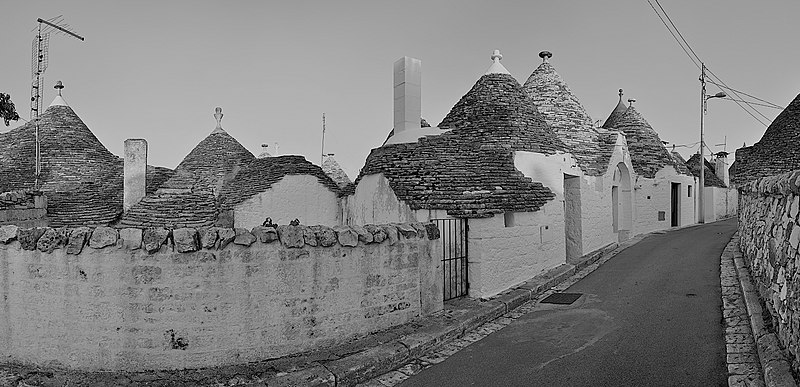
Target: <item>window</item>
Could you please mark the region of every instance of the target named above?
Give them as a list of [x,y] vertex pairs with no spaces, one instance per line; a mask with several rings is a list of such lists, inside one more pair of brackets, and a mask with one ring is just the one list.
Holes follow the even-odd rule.
[[658,220],[661,221],[665,221],[665,211],[658,211]]
[[688,185],[688,197],[692,197],[692,186],[690,185]]
[[507,227],[513,227],[515,224],[514,213],[512,212],[504,212],[504,226]]

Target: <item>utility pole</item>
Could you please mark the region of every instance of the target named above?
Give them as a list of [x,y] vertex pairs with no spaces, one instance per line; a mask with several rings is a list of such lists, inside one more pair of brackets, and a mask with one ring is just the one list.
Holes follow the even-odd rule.
[[700,156],[699,160],[700,164],[700,172],[698,192],[698,200],[699,206],[698,223],[705,223],[704,204],[704,186],[705,180],[704,171],[705,167],[704,158],[704,118],[706,107],[705,67],[705,65],[701,61],[701,74],[700,78],[701,86],[701,108],[700,131]]

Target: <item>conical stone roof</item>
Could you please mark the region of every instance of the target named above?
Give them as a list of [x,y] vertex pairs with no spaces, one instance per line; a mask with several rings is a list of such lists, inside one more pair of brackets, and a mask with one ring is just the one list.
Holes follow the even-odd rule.
[[[708,160],[704,160],[704,187],[715,187],[726,188],[724,182],[717,177],[712,164]],[[686,167],[690,170],[693,175],[699,178],[700,174],[700,157],[699,153],[695,153],[685,163]]]
[[122,218],[121,225],[128,227],[164,227],[168,228],[189,227],[203,227],[213,225],[218,215],[218,197],[226,184],[232,180],[238,172],[257,158],[221,127],[222,110],[218,107],[215,116],[217,120],[217,127],[191,151],[176,168],[171,177],[162,184],[156,192],[148,195],[128,210]]
[[546,51],[539,54],[545,60],[532,73],[523,86],[535,107],[559,138],[576,158],[579,165],[584,172],[590,175],[599,175],[606,172],[613,149],[614,143],[609,144],[604,141],[606,131],[601,131],[595,128],[592,120],[580,102],[563,79],[549,62],[548,58],[553,55]]
[[615,126],[616,129],[624,132],[626,139],[634,171],[638,174],[648,178],[655,178],[656,173],[661,169],[668,165],[674,167],[679,174],[690,175],[690,172],[683,166],[679,164],[664,146],[661,140],[656,132],[638,111],[631,105],[620,118]]
[[[52,105],[39,118],[39,132],[42,167],[41,172],[42,189],[51,191],[60,190],[68,190],[84,182],[103,182],[105,175],[113,171],[122,160],[108,151],[71,108],[65,105]],[[0,192],[18,189],[34,189],[35,161],[35,124],[30,122],[5,133],[0,133]]]
[[336,183],[339,188],[344,189],[349,186],[353,184],[349,177],[332,155],[324,155],[322,166],[322,170]]
[[491,73],[482,76],[467,94],[458,101],[439,125],[441,129],[453,129],[440,135],[422,138],[415,143],[386,145],[372,150],[356,182],[367,175],[383,173],[394,193],[413,209],[432,209],[445,210],[453,217],[486,217],[507,211],[520,212],[536,211],[555,196],[551,190],[523,175],[514,165],[514,151],[529,151],[552,155],[566,149],[533,106],[519,83],[509,74]]
[[619,88],[619,100],[617,105],[612,111],[609,116],[605,121],[602,127],[606,129],[610,129],[614,128],[620,118],[625,112],[627,110],[627,106],[623,102],[623,90]]
[[775,175],[795,170],[800,169],[800,93],[775,119],[769,126],[760,140],[751,147],[744,147],[737,150],[734,165],[731,166],[730,172],[731,182],[740,184],[763,177]]
[[[53,226],[65,226],[89,224],[96,225],[107,224],[115,219],[121,211],[123,160],[109,152],[73,110],[58,96],[56,102],[47,108],[39,118],[39,131],[41,158],[41,190],[45,191],[48,198],[48,216]],[[0,133],[0,192],[24,189],[33,189],[35,185],[35,124],[30,122],[5,133]]]
[[193,186],[186,188],[191,188],[195,191],[201,191],[210,192],[218,195],[224,184],[232,179],[239,170],[254,160],[255,156],[225,131],[221,129],[217,129],[204,139],[188,154],[176,168],[176,173],[190,173],[193,177]]

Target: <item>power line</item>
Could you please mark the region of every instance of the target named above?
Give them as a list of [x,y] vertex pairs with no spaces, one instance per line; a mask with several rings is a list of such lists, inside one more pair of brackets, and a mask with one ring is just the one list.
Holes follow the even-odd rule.
[[663,17],[661,15],[655,8],[650,0],[646,0],[665,26],[676,41],[689,58],[695,65],[700,70],[700,66],[693,56],[686,49],[672,30],[667,24]]
[[[702,61],[680,32],[658,0],[655,1],[661,11],[669,22],[669,26],[650,0],[647,0],[649,4],[675,40],[690,59],[694,63],[696,67],[701,68],[698,62],[702,63]],[[764,116],[759,110],[752,106],[750,102],[746,101],[742,96],[738,95],[738,91],[726,85],[722,79],[706,67],[706,69],[717,82],[709,82],[719,87],[723,87],[731,91],[737,97],[741,99],[739,101],[732,99],[735,103],[758,122],[765,126],[769,126],[752,113],[747,107],[751,109],[767,120],[767,122],[771,121],[768,117]],[[756,98],[744,93],[741,93],[754,98],[768,103],[770,102]],[[746,107],[742,103],[748,105]]]
[[[767,105],[762,105],[765,106],[772,107],[782,109],[784,109],[784,107],[751,95],[747,93],[743,92],[715,82],[713,81],[707,81],[710,83],[716,86],[730,90],[747,96],[761,102],[763,102]],[[754,105],[755,103],[750,102]]]

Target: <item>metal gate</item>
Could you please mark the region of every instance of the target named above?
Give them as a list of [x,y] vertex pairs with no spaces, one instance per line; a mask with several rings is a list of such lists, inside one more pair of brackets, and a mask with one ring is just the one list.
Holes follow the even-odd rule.
[[434,219],[440,231],[442,245],[443,297],[445,301],[467,295],[469,287],[468,274],[468,234],[469,228],[467,219]]

